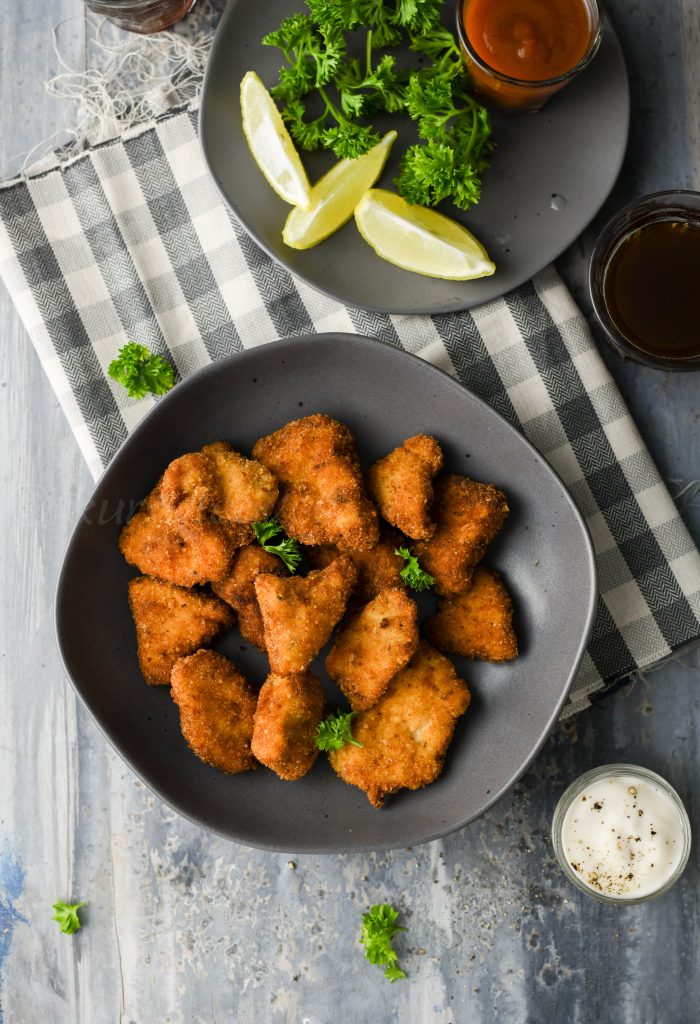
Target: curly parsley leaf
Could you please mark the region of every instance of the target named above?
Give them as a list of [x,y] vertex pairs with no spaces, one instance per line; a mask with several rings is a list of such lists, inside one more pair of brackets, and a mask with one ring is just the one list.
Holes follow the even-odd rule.
[[108,368],[108,375],[126,388],[129,397],[139,399],[148,394],[161,395],[170,390],[174,384],[174,370],[172,365],[161,356],[153,353],[146,347],[135,342],[129,342],[120,349],[115,360],[111,362]]
[[282,560],[291,573],[295,572],[301,561],[301,554],[298,541],[284,536],[283,528],[277,519],[271,518],[264,521],[253,523],[252,527],[257,541],[264,550],[276,555]]
[[395,554],[403,558],[407,563],[400,572],[400,577],[412,590],[420,592],[428,589],[435,584],[435,579],[429,574],[421,568],[417,557],[414,556],[409,549],[405,547],[395,549]]
[[364,745],[353,738],[351,727],[351,722],[357,713],[353,712],[346,713],[338,712],[328,716],[318,724],[315,738],[316,746],[323,751],[342,749],[346,742],[360,748]]
[[[294,14],[264,38],[263,43],[279,47],[287,60],[271,93],[282,106],[282,115],[296,144],[304,150],[330,149],[338,159],[359,157],[377,144],[380,136],[369,121],[376,112],[406,112],[417,124],[421,143],[410,147],[403,159],[395,183],[400,194],[411,203],[434,206],[448,198],[465,211],[480,199],[481,175],[492,147],[490,122],[486,110],[465,92],[467,82],[462,56],[454,34],[441,25],[442,0],[307,0],[308,14]],[[385,50],[407,41],[411,51],[420,55],[425,65],[418,70],[398,66],[396,55]],[[364,50],[363,58],[348,56],[348,44],[356,45],[358,38]]]
[[77,913],[78,909],[86,905],[83,901],[72,905],[64,903],[63,901],[58,901],[51,906],[55,913],[52,920],[59,922],[60,931],[65,934],[73,934],[82,927]]
[[391,940],[396,933],[407,929],[396,924],[399,914],[397,910],[389,904],[381,904],[371,907],[369,912],[363,914],[361,935],[359,942],[365,946],[365,957],[373,964],[385,966],[384,977],[391,982],[407,977],[398,966],[398,956],[391,946]]

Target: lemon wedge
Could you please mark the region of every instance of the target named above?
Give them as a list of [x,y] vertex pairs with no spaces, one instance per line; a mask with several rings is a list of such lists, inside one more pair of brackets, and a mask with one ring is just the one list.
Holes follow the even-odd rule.
[[283,240],[289,246],[296,249],[307,249],[319,243],[335,232],[351,218],[358,203],[364,194],[379,178],[397,135],[397,131],[390,131],[368,152],[354,159],[342,159],[329,170],[311,189],[310,205],[305,209],[297,207],[290,212],[283,231]]
[[295,206],[308,207],[310,200],[310,184],[299,155],[272,97],[257,74],[250,70],[242,79],[240,89],[243,130],[255,162],[275,192],[285,201]]
[[470,280],[492,275],[496,268],[484,248],[471,233],[455,221],[433,210],[409,204],[397,194],[383,189],[371,189],[364,194],[355,211],[355,218],[360,233],[380,257],[400,268],[427,276],[452,280]]

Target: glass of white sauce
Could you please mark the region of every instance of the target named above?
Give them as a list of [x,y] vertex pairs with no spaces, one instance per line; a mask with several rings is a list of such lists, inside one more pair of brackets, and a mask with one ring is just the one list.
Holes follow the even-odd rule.
[[691,842],[691,829],[687,813],[679,796],[666,780],[648,769],[628,764],[613,764],[599,767],[582,775],[569,786],[560,799],[553,817],[552,840],[559,863],[567,876],[578,888],[607,903],[636,904],[659,896],[672,887],[684,871],[689,857]]

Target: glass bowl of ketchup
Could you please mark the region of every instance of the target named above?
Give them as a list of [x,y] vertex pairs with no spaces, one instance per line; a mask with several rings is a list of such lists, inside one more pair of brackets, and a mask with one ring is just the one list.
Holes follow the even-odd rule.
[[622,209],[604,228],[594,247],[589,270],[589,284],[593,308],[609,342],[622,356],[651,367],[672,370],[700,370],[700,192],[676,189],[650,194]]
[[536,112],[553,95],[575,78],[592,60],[600,45],[602,30],[601,12],[597,0],[457,0],[457,31],[464,59],[471,76],[474,91],[506,113]]

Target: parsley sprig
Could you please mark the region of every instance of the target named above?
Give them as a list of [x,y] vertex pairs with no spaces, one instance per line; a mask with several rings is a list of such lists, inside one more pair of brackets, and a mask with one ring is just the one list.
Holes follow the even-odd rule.
[[111,362],[108,368],[108,373],[111,378],[124,386],[130,398],[141,399],[147,394],[162,395],[174,386],[174,370],[172,365],[160,355],[152,353],[146,346],[132,341],[124,345],[119,351],[116,359]]
[[421,568],[418,558],[412,554],[410,550],[406,547],[401,547],[395,550],[395,555],[402,557],[407,563],[400,572],[400,576],[407,586],[414,590],[419,592],[427,590],[435,584],[435,578]]
[[[379,142],[379,135],[368,120],[378,112],[405,112],[416,122],[420,142],[409,147],[402,160],[395,186],[409,202],[432,206],[449,197],[460,208],[467,209],[480,198],[480,176],[492,147],[489,113],[466,92],[467,79],[461,54],[453,34],[440,23],[443,0],[306,0],[309,14],[294,14],[263,39],[264,44],[279,47],[287,60],[272,91],[295,142],[304,150],[329,149],[339,158],[360,156]],[[405,42],[423,63],[414,69],[399,66],[396,55],[386,51]],[[348,55],[349,33],[355,41],[359,33],[364,43],[362,57]]]
[[318,724],[315,737],[316,746],[322,751],[339,750],[347,743],[360,747],[364,745],[353,738],[351,727],[351,722],[357,712],[342,713],[338,712],[328,716]]
[[407,977],[404,972],[397,966],[398,956],[391,945],[391,940],[396,933],[407,929],[395,924],[400,913],[388,903],[372,906],[369,912],[363,914],[362,921],[362,930],[359,942],[365,946],[365,956],[371,963],[385,966],[384,977],[391,982]]
[[82,927],[77,913],[78,909],[86,905],[85,901],[70,905],[59,900],[51,906],[55,913],[52,920],[59,922],[60,931],[65,934],[73,934]]
[[253,523],[252,527],[257,541],[263,549],[278,556],[284,563],[291,573],[295,572],[301,561],[301,554],[299,544],[296,540],[284,536],[283,528],[275,517],[264,521]]

